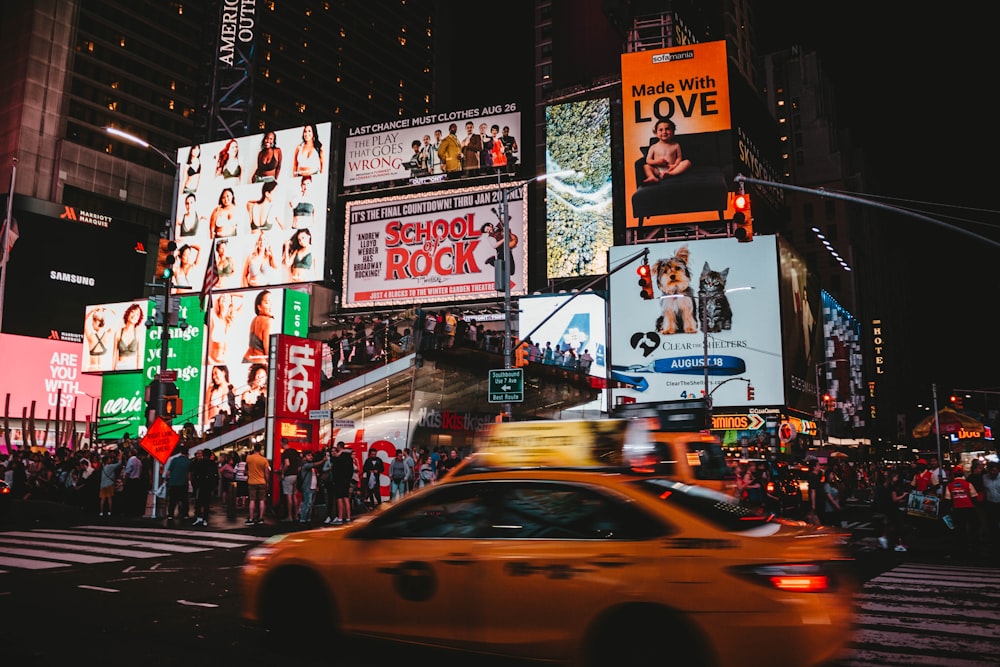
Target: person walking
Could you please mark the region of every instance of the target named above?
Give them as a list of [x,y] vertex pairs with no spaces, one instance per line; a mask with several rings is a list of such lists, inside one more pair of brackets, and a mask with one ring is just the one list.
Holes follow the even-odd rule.
[[142,516],[145,511],[146,497],[148,492],[148,488],[143,472],[143,467],[138,448],[131,446],[127,452],[127,458],[124,471],[123,506],[124,514],[128,516]]
[[967,554],[975,538],[974,532],[976,524],[975,506],[979,501],[979,495],[975,487],[964,477],[964,470],[961,465],[957,465],[952,468],[952,479],[945,485],[944,496],[945,500],[951,502],[951,513],[954,525],[954,535],[952,556]]
[[395,501],[401,498],[405,495],[406,491],[408,467],[405,461],[403,450],[397,450],[394,460],[390,464],[389,468],[390,484],[390,501]]
[[113,499],[116,492],[116,486],[122,464],[118,450],[105,454],[102,464],[101,471],[99,498],[99,515],[102,517],[112,515],[113,503]]
[[363,478],[364,501],[368,509],[373,509],[382,503],[380,478],[384,468],[383,463],[375,449],[369,449],[369,455],[365,462],[362,470]]
[[188,519],[189,505],[190,461],[188,454],[188,449],[186,445],[181,444],[176,447],[174,454],[168,460],[164,468],[164,475],[167,486],[167,522],[172,523],[175,517],[175,511],[180,511],[176,518],[182,521]]
[[1000,545],[1000,463],[993,461],[989,461],[986,466],[986,471],[983,477],[983,504],[985,524],[985,537],[987,544],[993,547]]

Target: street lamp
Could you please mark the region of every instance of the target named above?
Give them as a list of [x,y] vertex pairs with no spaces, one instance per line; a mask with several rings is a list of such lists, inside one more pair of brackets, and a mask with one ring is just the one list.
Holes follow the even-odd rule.
[[[821,421],[825,425],[826,423],[825,410],[822,404],[822,393],[820,389],[819,375],[821,367],[843,361],[847,361],[847,359],[841,358],[837,358],[815,364],[816,397],[817,411],[817,415],[818,425]],[[820,438],[820,444],[822,444],[822,438]]]
[[[168,361],[171,319],[171,276],[164,277],[161,340],[161,354],[159,370],[156,380],[149,386],[150,390],[156,386],[155,412],[157,416],[163,416],[166,384],[163,378],[166,374]],[[162,157],[174,166],[174,182],[171,207],[167,223],[168,239],[174,241],[174,217],[177,211],[178,194],[180,185],[180,166],[177,161],[162,150],[137,136],[112,127],[105,127],[107,133],[128,142],[153,151]],[[153,494],[150,518],[157,518],[157,495]],[[159,466],[154,466],[153,489],[158,488],[160,475]],[[154,421],[151,417],[152,411],[147,403],[147,428]],[[150,391],[150,399],[154,393]]]
[[[512,189],[519,187],[524,187],[532,183],[554,177],[570,176],[577,174],[575,170],[570,169],[538,175],[515,186],[504,188],[501,181],[503,170],[497,170],[497,184],[501,196],[500,221],[503,226],[503,240],[504,248],[502,266],[496,266],[496,281],[503,279],[505,324],[504,331],[504,369],[511,369],[511,284],[509,270],[511,263],[510,230],[508,212],[507,193]],[[511,412],[510,402],[504,405],[505,414],[510,418]]]

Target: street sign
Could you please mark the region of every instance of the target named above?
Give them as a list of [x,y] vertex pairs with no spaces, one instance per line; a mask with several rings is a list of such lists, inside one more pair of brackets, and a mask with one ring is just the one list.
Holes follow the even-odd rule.
[[140,441],[140,445],[155,459],[162,464],[166,463],[180,439],[179,435],[161,418],[157,417],[145,435]]
[[332,409],[320,409],[318,410],[309,410],[309,419],[313,420],[332,419]]
[[489,369],[488,403],[504,403],[523,402],[524,398],[523,383],[523,368],[514,368],[510,369]]
[[164,382],[176,382],[178,377],[178,373],[176,369],[168,369],[160,372],[160,380]]

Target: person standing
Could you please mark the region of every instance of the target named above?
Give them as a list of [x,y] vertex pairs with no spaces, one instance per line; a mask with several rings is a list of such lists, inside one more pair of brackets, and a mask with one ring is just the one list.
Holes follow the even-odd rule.
[[444,325],[444,336],[442,345],[442,349],[453,349],[455,345],[456,334],[458,325],[458,320],[450,309],[446,311],[443,319]]
[[297,499],[297,477],[301,464],[301,456],[297,450],[287,445],[287,441],[283,441],[283,449],[281,456],[282,490],[285,502],[287,514],[286,520],[291,522],[296,519],[298,506]]
[[985,537],[988,545],[995,546],[1000,545],[1000,463],[991,460],[986,466],[986,471],[983,477],[983,503],[985,523]]
[[475,132],[474,123],[469,120],[466,124],[466,135],[462,140],[461,144],[462,150],[462,168],[467,176],[471,176],[478,175],[480,170],[480,155],[483,149],[481,136]]
[[218,485],[219,475],[218,463],[209,450],[202,449],[195,452],[195,457],[191,464],[190,471],[192,486],[194,493],[194,510],[195,518],[192,526],[207,526],[210,506],[212,496]]
[[369,509],[373,509],[382,503],[381,490],[381,475],[384,469],[383,463],[375,449],[369,449],[368,457],[365,462],[362,470],[363,476],[364,500]]
[[168,523],[173,521],[175,517],[175,511],[179,510],[178,520],[184,520],[188,519],[189,503],[190,460],[187,453],[189,448],[182,444],[177,446],[174,454],[167,460],[164,471],[167,487],[167,519]]
[[303,459],[299,470],[297,482],[302,495],[302,499],[299,508],[299,523],[310,525],[313,505],[318,487],[318,480],[313,451],[307,450],[302,455]]
[[449,133],[440,143],[438,147],[438,155],[442,164],[442,171],[449,174],[461,172],[462,168],[461,156],[463,151],[461,144],[457,136],[457,124],[451,123],[449,126]]
[[390,501],[395,501],[405,496],[406,486],[407,466],[404,460],[404,454],[403,450],[397,450],[396,454],[389,467],[390,485]]
[[[964,476],[964,468],[957,464],[952,470],[952,478],[945,487],[944,499],[951,502],[951,513],[954,524],[954,540],[953,547],[966,553],[975,539],[974,532],[976,524],[975,506],[980,500],[977,490]],[[953,550],[952,555],[960,555]]]
[[123,503],[124,514],[131,516],[142,516],[145,510],[145,499],[148,491],[143,474],[143,466],[136,447],[130,447],[127,451],[128,458],[125,464],[124,475]]
[[114,451],[105,455],[102,463],[101,472],[99,498],[99,516],[112,516],[113,500],[116,490],[116,485],[122,463],[118,452]]
[[267,488],[267,480],[271,470],[268,460],[261,453],[261,443],[254,443],[252,452],[246,459],[249,516],[246,525],[263,524],[263,514],[265,510],[265,504]]
[[336,508],[336,517],[330,519],[329,523],[334,524],[351,523],[351,489],[353,481],[354,467],[354,457],[352,451],[344,446],[344,442],[338,442],[331,458],[331,470],[332,496],[335,500]]

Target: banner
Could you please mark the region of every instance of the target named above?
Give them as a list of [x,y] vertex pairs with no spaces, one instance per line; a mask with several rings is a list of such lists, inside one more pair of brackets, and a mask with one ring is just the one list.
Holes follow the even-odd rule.
[[497,187],[463,188],[433,195],[421,195],[349,202],[346,208],[347,225],[344,280],[344,306],[381,306],[489,298],[497,296],[495,267],[504,250],[504,230],[500,218],[505,198],[510,232],[512,266],[509,272],[512,296],[526,293],[527,269],[525,199],[528,191],[524,181]]

